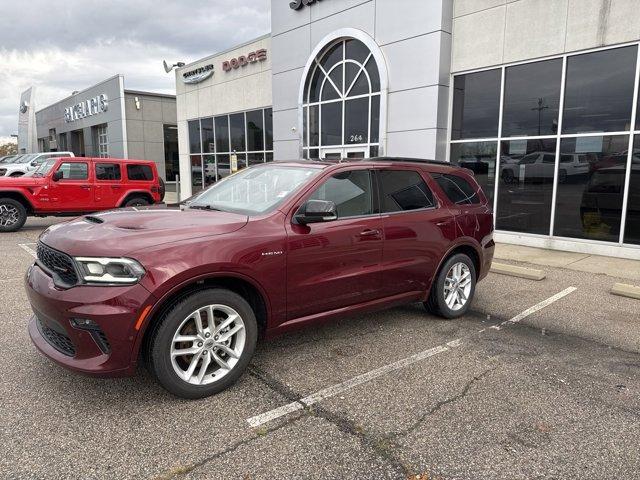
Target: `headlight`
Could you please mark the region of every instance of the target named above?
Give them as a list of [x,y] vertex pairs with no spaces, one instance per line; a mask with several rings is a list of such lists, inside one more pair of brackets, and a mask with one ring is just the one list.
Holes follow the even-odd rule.
[[74,257],[77,263],[84,283],[117,284],[133,284],[138,282],[145,273],[144,269],[137,261],[126,258],[108,258],[86,257]]

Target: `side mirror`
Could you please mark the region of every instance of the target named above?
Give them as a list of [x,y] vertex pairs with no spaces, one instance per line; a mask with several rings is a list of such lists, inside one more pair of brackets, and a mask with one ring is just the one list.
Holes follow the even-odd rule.
[[30,164],[31,167],[36,167],[38,166],[38,162],[34,160],[34,162],[33,160]]
[[335,202],[322,200],[309,200],[294,217],[295,223],[306,225],[305,224],[333,221],[338,218]]
[[64,178],[64,173],[60,170],[58,170],[54,172],[52,176],[52,180],[56,182]]

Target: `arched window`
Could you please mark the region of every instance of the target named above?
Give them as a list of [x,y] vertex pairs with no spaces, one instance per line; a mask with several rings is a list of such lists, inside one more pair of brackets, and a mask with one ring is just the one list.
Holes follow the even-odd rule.
[[379,151],[380,129],[381,84],[379,69],[373,54],[365,44],[359,40],[351,38],[343,38],[329,44],[315,59],[307,74],[303,95],[303,149],[305,158],[351,158],[377,156]]

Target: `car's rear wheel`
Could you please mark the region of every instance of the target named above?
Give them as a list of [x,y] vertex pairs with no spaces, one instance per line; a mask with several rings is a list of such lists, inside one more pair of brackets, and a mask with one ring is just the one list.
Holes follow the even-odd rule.
[[163,387],[179,397],[191,399],[201,398],[215,394],[227,388],[237,381],[248,365],[254,353],[258,335],[257,325],[255,315],[247,301],[236,293],[223,289],[207,289],[192,294],[172,307],[163,317],[147,343],[146,360],[151,371]]
[[475,291],[477,273],[473,262],[466,254],[456,254],[449,258],[441,268],[432,286],[429,298],[424,304],[428,311],[448,319],[458,318],[466,313],[470,307]]
[[145,198],[141,197],[136,197],[129,199],[124,205],[124,207],[134,207],[147,206],[149,205],[149,201]]
[[26,222],[27,216],[27,212],[24,206],[19,202],[13,199],[7,198],[2,198],[0,201],[0,232],[13,232],[22,228]]

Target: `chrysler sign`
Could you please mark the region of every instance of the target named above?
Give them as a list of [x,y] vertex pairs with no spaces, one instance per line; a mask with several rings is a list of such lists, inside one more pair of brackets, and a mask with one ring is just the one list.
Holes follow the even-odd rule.
[[106,94],[101,94],[86,100],[75,105],[65,108],[64,115],[65,122],[69,123],[74,121],[105,112],[108,110],[108,98]]
[[308,6],[313,4],[314,3],[321,1],[322,0],[295,0],[290,2],[290,8],[294,10],[298,10],[302,8],[304,6]]
[[183,82],[186,84],[194,84],[199,83],[205,80],[213,75],[214,71],[214,65],[208,64],[201,67],[197,68],[193,70],[187,71],[182,74],[183,78]]

